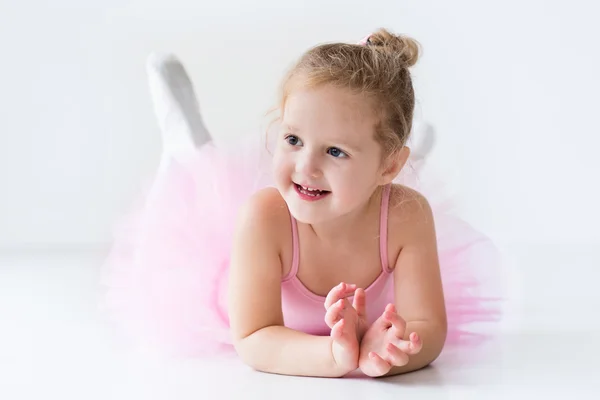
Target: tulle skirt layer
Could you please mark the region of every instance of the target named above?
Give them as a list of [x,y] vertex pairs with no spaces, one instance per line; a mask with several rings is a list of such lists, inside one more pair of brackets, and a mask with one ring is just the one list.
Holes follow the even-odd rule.
[[[250,147],[223,150],[209,144],[193,152],[163,161],[149,188],[117,227],[112,248],[103,269],[104,294],[101,306],[118,328],[138,349],[172,355],[191,356],[232,350],[225,298],[231,246],[237,210],[255,191],[272,184],[267,151]],[[493,244],[489,239],[452,213],[450,199],[433,175],[412,173],[410,168],[396,180],[418,190],[427,197],[434,211],[440,260],[449,327],[447,345],[470,346],[486,338],[471,327],[478,324],[498,321],[500,316],[498,277],[500,257]]]

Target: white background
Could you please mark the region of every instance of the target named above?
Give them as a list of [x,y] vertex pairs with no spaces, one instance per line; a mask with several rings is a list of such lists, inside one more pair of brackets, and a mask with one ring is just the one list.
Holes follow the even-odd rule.
[[[0,250],[33,252],[42,249],[76,251],[106,249],[114,224],[157,165],[161,141],[147,86],[145,63],[151,51],[173,52],[183,61],[194,83],[207,126],[214,136],[225,141],[262,130],[268,121],[264,114],[274,103],[276,90],[285,71],[305,49],[323,41],[357,41],[379,26],[410,35],[422,44],[423,53],[413,72],[417,101],[416,119],[432,124],[438,137],[431,159],[454,192],[464,218],[494,239],[512,264],[506,274],[515,304],[532,315],[523,323],[540,327],[540,311],[563,310],[565,318],[579,317],[584,325],[593,323],[575,303],[587,305],[597,300],[594,279],[588,279],[600,267],[592,247],[600,242],[600,187],[597,176],[600,172],[600,129],[594,118],[600,90],[598,41],[600,30],[593,19],[599,9],[582,1],[507,1],[495,4],[471,1],[438,2],[432,1],[318,1],[278,2],[273,0],[206,2],[184,0],[106,1],[3,2],[0,11],[0,46],[3,50],[0,83]],[[541,259],[559,261],[570,273],[561,274]],[[552,300],[557,294],[573,302]]]
[[[146,83],[145,62],[150,51],[173,51],[184,63],[195,84],[206,123],[214,136],[225,141],[262,129],[284,71],[307,48],[324,41],[357,41],[379,26],[410,35],[423,45],[424,54],[413,70],[418,105],[416,117],[433,125],[439,138],[431,159],[455,192],[465,219],[495,239],[506,257],[509,298],[505,327],[509,334],[501,358],[471,369],[444,368],[408,379],[410,395],[439,397],[455,391],[478,398],[530,398],[545,391],[547,398],[590,388],[597,349],[600,265],[598,253],[600,217],[600,129],[596,120],[600,92],[599,7],[590,1],[381,1],[313,0],[309,1],[75,0],[0,0],[0,317],[0,392],[10,390],[10,398],[89,398],[92,390],[98,398],[202,397],[204,383],[234,395],[240,384],[265,395],[265,387],[278,387],[305,399],[303,383],[211,365],[197,369],[195,364],[156,369],[150,376],[113,356],[95,312],[99,255],[109,242],[113,225],[158,163],[160,139]],[[319,381],[316,389],[346,397],[358,393],[398,396],[387,387]],[[504,389],[492,385],[484,397],[474,389],[488,378]],[[233,370],[235,386],[225,381]]]
[[585,1],[507,1],[496,3],[469,1],[352,1],[224,1],[156,0],[134,1],[77,1],[73,0],[6,2],[0,4],[0,47],[3,51],[0,81],[0,246],[95,246],[109,241],[111,224],[127,205],[142,178],[150,174],[157,161],[159,139],[146,84],[144,64],[149,51],[172,51],[182,59],[194,81],[208,127],[216,137],[231,138],[261,129],[265,112],[272,106],[277,85],[286,68],[308,47],[322,41],[356,41],[380,25],[416,38],[425,52],[413,71],[418,103],[417,117],[434,125],[439,137],[433,160],[448,172],[448,180],[457,191],[466,219],[502,243],[599,243],[600,195],[596,176],[600,171],[600,129],[595,119],[600,89],[597,14]]

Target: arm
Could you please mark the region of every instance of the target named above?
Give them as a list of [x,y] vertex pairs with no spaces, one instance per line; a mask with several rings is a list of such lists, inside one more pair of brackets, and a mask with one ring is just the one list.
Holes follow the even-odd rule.
[[230,323],[235,348],[242,361],[253,368],[263,372],[292,375],[331,377],[339,377],[348,372],[338,368],[332,355],[332,341],[330,337],[315,336],[296,331],[285,327],[281,307],[281,287],[282,269],[280,256],[281,240],[289,236],[283,228],[289,232],[289,215],[283,200],[277,192],[271,189],[265,189],[254,196],[243,208],[240,213],[234,239],[229,281],[228,298]]
[[262,328],[242,339],[236,347],[241,358],[254,369],[264,372],[277,374],[301,376],[322,377],[341,377],[349,372],[338,367],[332,355],[332,340],[327,336],[315,336],[296,331],[279,325],[275,325]]
[[418,354],[410,356],[408,364],[400,367],[393,367],[386,375],[395,375],[420,369],[432,363],[440,354],[443,348],[447,332],[447,325],[446,312],[438,256],[436,236],[432,211],[428,203],[423,197],[419,196],[418,201],[412,203],[408,206],[411,214],[409,227],[404,244],[396,263],[394,273],[395,295],[395,305],[399,315],[406,321],[406,328],[403,340],[409,340],[410,333],[415,332],[420,336],[423,346]]

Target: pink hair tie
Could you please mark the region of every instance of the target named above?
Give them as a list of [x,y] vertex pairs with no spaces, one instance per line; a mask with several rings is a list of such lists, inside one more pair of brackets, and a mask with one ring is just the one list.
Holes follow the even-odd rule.
[[364,46],[371,44],[369,39],[370,39],[371,34],[370,34],[365,37],[359,42],[357,43],[360,45],[366,45]]

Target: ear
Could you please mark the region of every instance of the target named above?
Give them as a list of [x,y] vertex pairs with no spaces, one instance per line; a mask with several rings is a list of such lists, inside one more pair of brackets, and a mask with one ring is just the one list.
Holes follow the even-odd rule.
[[389,155],[384,162],[380,178],[380,185],[384,185],[390,183],[395,179],[402,169],[406,163],[410,155],[410,148],[404,145],[402,148]]

